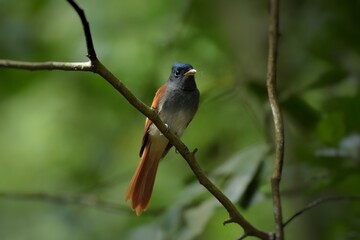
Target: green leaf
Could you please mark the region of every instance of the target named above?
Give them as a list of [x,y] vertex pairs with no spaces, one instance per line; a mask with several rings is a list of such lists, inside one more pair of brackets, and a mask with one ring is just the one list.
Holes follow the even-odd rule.
[[297,96],[291,96],[281,103],[285,112],[296,122],[304,128],[311,129],[313,129],[318,121],[319,120],[319,116],[317,111],[304,100],[301,97]]
[[184,215],[185,219],[185,225],[177,235],[177,240],[190,240],[201,234],[204,230],[207,224],[211,218],[214,214],[215,210],[219,205],[219,204],[215,199],[211,198],[206,201],[203,202],[199,205],[186,211]]
[[265,144],[259,144],[244,150],[242,150],[236,153],[232,156],[222,165],[217,168],[211,175],[215,177],[220,176],[227,176],[233,174],[239,174],[244,173],[246,174],[247,169],[249,165],[255,165],[259,164],[257,162],[262,159],[269,149],[269,147]]
[[134,230],[127,239],[128,240],[148,239],[155,240],[161,240],[165,239],[164,236],[163,231],[158,223],[152,223],[145,225],[134,229]]
[[341,112],[343,115],[344,126],[343,126],[346,130],[347,133],[355,132],[359,132],[360,130],[360,110],[359,112],[360,106],[360,96],[355,96],[353,97],[342,97],[334,98],[329,101],[326,106],[326,110],[331,113],[334,112]]
[[239,200],[239,205],[244,209],[248,208],[251,204],[253,200],[255,195],[258,191],[261,180],[263,170],[264,166],[264,161],[261,161],[260,164],[258,164],[256,171],[253,176],[253,177],[249,183],[248,184],[247,188]]
[[264,83],[260,82],[253,80],[255,81],[250,81],[245,84],[246,89],[253,94],[260,100],[263,101],[267,101],[268,98],[266,86]]
[[343,80],[344,80],[348,73],[344,70],[341,68],[337,67],[335,68],[329,69],[329,70],[320,75],[318,79],[312,83],[307,87],[308,91],[310,89],[316,89],[328,87],[339,83]]
[[316,130],[317,134],[322,141],[327,144],[329,144],[335,146],[345,134],[345,127],[344,116],[342,112],[332,112],[324,117],[319,123]]
[[234,202],[239,202],[242,207],[247,207],[250,203],[254,195],[257,191],[261,175],[262,165],[264,159],[269,149],[268,145],[261,144],[242,151],[236,154],[232,157],[223,165],[217,169],[214,173],[216,175],[222,175],[226,176],[228,180],[225,184],[224,189],[224,193]]

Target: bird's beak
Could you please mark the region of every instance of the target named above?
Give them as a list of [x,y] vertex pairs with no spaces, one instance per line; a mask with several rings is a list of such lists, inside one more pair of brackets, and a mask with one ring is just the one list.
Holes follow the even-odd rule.
[[194,69],[192,69],[188,71],[183,75],[186,76],[194,76],[196,74],[196,70]]

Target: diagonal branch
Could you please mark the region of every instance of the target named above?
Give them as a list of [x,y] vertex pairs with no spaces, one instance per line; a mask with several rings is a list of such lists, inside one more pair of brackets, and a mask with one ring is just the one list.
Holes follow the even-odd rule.
[[280,192],[280,184],[283,164],[284,156],[284,129],[282,117],[276,91],[276,82],[277,60],[278,48],[279,26],[279,0],[270,0],[270,12],[269,35],[268,69],[267,72],[267,85],[268,95],[273,117],[275,130],[275,165],[271,180],[273,203],[273,207],[275,223],[275,232],[277,240],[284,240],[284,235],[282,219],[282,210]]
[[169,139],[170,143],[174,146],[187,162],[190,167],[201,184],[225,207],[229,214],[229,219],[223,223],[238,223],[244,230],[244,237],[249,236],[254,236],[263,239],[270,239],[270,235],[267,233],[256,228],[241,215],[235,206],[206,176],[195,159],[195,152],[190,152],[184,143],[175,135],[170,131],[169,131],[158,115],[156,111],[148,107],[142,102],[116,77],[97,59],[92,39],[88,22],[82,9],[72,0],[67,0],[75,10],[81,19],[84,31],[87,46],[88,56],[91,62],[77,63],[58,63],[54,62],[36,63],[31,63],[16,61],[4,60],[0,60],[0,67],[15,68],[29,70],[45,70],[90,71],[99,75],[112,85],[118,92],[122,94],[129,103],[141,112],[152,121],[163,134]]

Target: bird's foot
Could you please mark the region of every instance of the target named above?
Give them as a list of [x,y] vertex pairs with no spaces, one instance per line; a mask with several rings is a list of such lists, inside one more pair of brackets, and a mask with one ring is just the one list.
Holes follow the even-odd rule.
[[[166,128],[166,132],[169,132],[170,128],[168,124],[166,123],[164,123],[164,124]],[[163,133],[160,133],[160,135],[163,135]]]

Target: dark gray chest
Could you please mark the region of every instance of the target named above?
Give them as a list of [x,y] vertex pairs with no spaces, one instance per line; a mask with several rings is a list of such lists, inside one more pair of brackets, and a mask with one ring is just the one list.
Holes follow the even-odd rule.
[[167,96],[163,99],[167,100],[160,104],[161,108],[160,106],[159,113],[161,118],[165,123],[169,125],[170,129],[180,136],[186,127],[194,116],[197,110],[199,103],[199,92],[197,89],[193,91],[186,91],[174,89],[167,92]]

